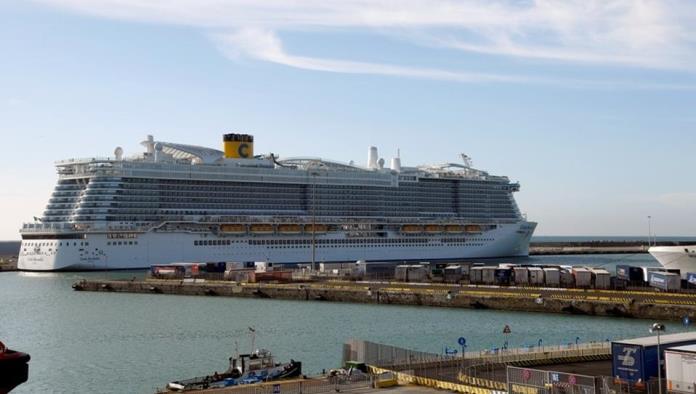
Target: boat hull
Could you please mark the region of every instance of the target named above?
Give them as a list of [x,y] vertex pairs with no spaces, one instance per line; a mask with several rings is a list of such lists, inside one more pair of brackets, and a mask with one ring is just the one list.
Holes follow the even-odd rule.
[[682,278],[686,278],[687,273],[693,272],[696,273],[696,245],[683,245],[679,246],[656,246],[649,248],[648,252],[665,268],[674,269],[679,269],[681,273]]
[[[183,232],[148,232],[135,235],[131,239],[115,241],[106,234],[86,234],[80,240],[32,239],[23,241],[18,260],[18,269],[26,271],[79,271],[133,269],[146,269],[155,264],[165,264],[173,262],[264,261],[282,264],[296,264],[311,261],[312,249],[309,236],[245,236],[202,234]],[[474,259],[528,256],[530,239],[536,226],[532,221],[497,225],[495,229],[478,234],[405,236],[394,234],[388,238],[357,242],[340,234],[330,233],[316,236],[315,262],[353,262],[358,260],[387,262],[430,261],[460,261],[464,259]],[[418,242],[411,242],[415,236]]]

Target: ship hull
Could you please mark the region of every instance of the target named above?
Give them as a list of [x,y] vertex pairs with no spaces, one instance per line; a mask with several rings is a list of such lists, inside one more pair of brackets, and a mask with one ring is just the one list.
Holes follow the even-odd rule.
[[[82,239],[57,240],[53,239],[32,239],[23,241],[18,260],[18,269],[25,271],[78,271],[146,269],[152,265],[180,262],[257,261],[266,261],[282,264],[306,263],[311,261],[312,248],[310,244],[294,242],[298,236],[228,235],[198,234],[187,232],[148,232],[134,234],[132,238],[115,241],[106,234],[85,234]],[[529,256],[529,243],[537,223],[523,221],[518,223],[500,224],[494,229],[478,234],[463,234],[456,238],[461,242],[452,242],[450,235],[420,237],[423,242],[411,242],[408,237],[393,235],[392,239],[402,239],[407,242],[388,242],[384,240],[366,240],[362,242],[334,243],[330,240],[346,239],[339,234],[327,234],[316,237],[315,262],[350,262],[358,260],[403,262],[408,261],[455,261],[465,259],[474,259]],[[211,241],[202,246],[203,240]]]
[[696,272],[696,245],[683,245],[679,246],[657,246],[649,248],[648,252],[665,268],[674,269],[679,269],[683,278],[686,278],[687,273]]

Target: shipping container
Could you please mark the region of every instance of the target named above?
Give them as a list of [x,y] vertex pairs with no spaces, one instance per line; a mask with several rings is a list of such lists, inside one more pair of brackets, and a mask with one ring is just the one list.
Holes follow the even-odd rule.
[[[640,381],[645,382],[658,376],[657,351],[657,336],[655,336],[615,341],[611,343],[612,357],[612,376],[621,380],[631,382],[635,382]],[[664,335],[660,335],[660,349],[664,353],[665,349],[677,346],[690,345],[696,344],[696,332],[688,332],[683,333]]]
[[592,283],[592,274],[588,268],[582,267],[574,267],[572,270],[575,280],[576,287],[581,288],[587,288],[591,287]]
[[226,269],[226,263],[224,262],[208,262],[210,263],[206,263],[206,272],[209,273],[223,273]]
[[616,265],[616,277],[627,282],[630,286],[643,286],[645,283],[643,271],[642,267],[627,265]]
[[696,393],[696,345],[670,347],[664,351],[666,385],[669,392],[678,393]]
[[359,260],[354,264],[356,276],[361,277],[391,277],[394,273],[394,263],[386,262],[367,262],[363,260]]
[[406,282],[408,277],[408,270],[409,266],[407,265],[397,265],[395,268],[395,280],[399,281]]
[[511,281],[512,274],[512,270],[509,268],[498,268],[494,270],[495,284],[500,285],[509,285]]
[[470,282],[473,284],[481,284],[482,282],[482,277],[483,267],[479,266],[475,266],[471,268],[470,273]]
[[515,284],[518,285],[528,285],[529,283],[529,272],[528,267],[519,266],[513,268],[513,279]]
[[449,283],[459,283],[462,278],[462,267],[459,265],[451,265],[443,268],[443,276],[444,282]]
[[407,281],[410,282],[420,282],[418,283],[426,282],[428,278],[429,271],[428,267],[421,265],[412,265],[408,267],[407,274]]
[[681,275],[681,273],[679,269],[667,269],[663,267],[640,267],[643,271],[644,280],[647,284],[649,281],[649,274],[652,272],[665,272],[674,273],[680,275]]
[[529,273],[529,281],[531,285],[544,285],[545,281],[544,276],[544,271],[542,268],[538,267],[529,267],[528,271]]
[[544,268],[543,270],[545,278],[544,282],[546,286],[553,287],[559,287],[560,285],[560,272],[558,268]]
[[681,278],[679,274],[668,272],[656,272],[654,271],[649,273],[649,286],[663,291],[677,291],[681,289]]
[[611,286],[611,274],[606,270],[602,268],[589,268],[592,275],[592,286],[596,289],[609,289]]
[[691,289],[695,289],[696,287],[696,273],[694,273],[688,272],[686,278],[686,284],[687,288]]
[[482,283],[484,284],[488,284],[490,285],[495,284],[496,279],[495,277],[495,273],[497,269],[497,267],[487,266],[486,267],[482,267]]
[[564,268],[560,270],[560,281],[561,287],[566,288],[571,288],[575,287],[575,278],[572,272],[572,270]]

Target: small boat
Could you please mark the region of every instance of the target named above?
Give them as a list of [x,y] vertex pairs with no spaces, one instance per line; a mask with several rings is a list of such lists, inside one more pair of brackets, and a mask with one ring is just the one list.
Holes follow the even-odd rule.
[[242,234],[246,233],[246,226],[242,224],[221,224],[220,227],[220,231],[224,233],[235,234]]
[[401,227],[401,233],[412,234],[422,233],[423,231],[423,226],[419,225],[407,224]]
[[304,226],[304,230],[306,234],[313,234],[311,233],[319,234],[323,234],[327,232],[328,230],[328,226],[324,224],[307,224]]
[[278,225],[278,232],[282,234],[300,234],[302,231],[302,226],[298,224],[280,224],[282,225]]
[[244,354],[237,357],[230,357],[230,364],[228,369],[222,373],[215,373],[211,375],[184,380],[171,382],[167,385],[167,389],[171,391],[179,391],[198,390],[212,388],[217,388],[284,379],[301,376],[301,362],[293,360],[287,363],[275,363],[273,356],[268,350],[261,349],[249,354]]
[[269,224],[252,224],[250,227],[250,232],[254,234],[272,234],[274,233],[274,229],[273,225]]
[[29,355],[25,353],[8,349],[1,341],[0,343],[0,393],[8,393],[17,386],[27,381],[28,379],[28,363],[30,359]]

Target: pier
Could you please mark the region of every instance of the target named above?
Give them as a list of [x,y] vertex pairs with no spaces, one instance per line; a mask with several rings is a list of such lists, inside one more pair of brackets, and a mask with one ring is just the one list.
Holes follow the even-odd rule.
[[696,319],[696,293],[679,293],[657,292],[653,290],[612,290],[534,287],[507,287],[472,285],[422,283],[333,281],[298,283],[242,283],[222,281],[145,279],[147,280],[82,280],[72,285],[76,291],[115,292],[201,296],[211,296],[276,299],[319,302],[323,301],[391,305],[406,305],[440,307],[574,314],[667,320],[681,320],[685,315]]

